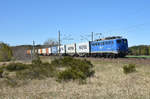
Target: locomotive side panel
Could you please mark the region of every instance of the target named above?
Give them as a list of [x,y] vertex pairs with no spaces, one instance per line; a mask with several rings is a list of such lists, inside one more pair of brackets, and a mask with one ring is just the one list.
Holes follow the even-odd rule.
[[116,48],[116,46],[114,40],[107,40],[103,41],[97,41],[91,42],[91,53],[117,53]]

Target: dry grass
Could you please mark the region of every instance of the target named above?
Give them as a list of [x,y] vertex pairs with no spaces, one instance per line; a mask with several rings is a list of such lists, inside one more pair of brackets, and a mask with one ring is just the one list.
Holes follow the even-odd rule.
[[[0,85],[1,83],[0,90],[0,98],[5,99],[10,99],[8,98],[15,99],[150,99],[150,71],[150,59],[98,59],[88,58],[89,61],[90,59],[95,66],[95,69],[96,73],[94,77],[90,78],[87,79],[87,84],[81,85],[77,83],[72,81],[67,83],[60,83],[56,82],[53,78],[49,78],[45,80],[33,80],[28,83],[23,84],[22,86],[13,88],[9,86],[2,86],[3,82],[3,79],[0,79]],[[122,68],[124,64],[130,64],[128,63],[133,63],[137,65],[137,72],[129,74],[128,75],[124,74]],[[50,61],[48,58],[50,57],[46,57],[47,60],[44,61]]]

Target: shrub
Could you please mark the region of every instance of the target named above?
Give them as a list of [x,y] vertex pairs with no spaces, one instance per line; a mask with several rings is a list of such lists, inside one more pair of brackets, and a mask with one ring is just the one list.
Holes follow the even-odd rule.
[[[69,57],[65,57],[60,59],[55,59],[51,64],[49,63],[42,63],[42,62],[39,58],[35,60],[32,61],[32,64],[13,63],[12,63],[8,65],[3,69],[1,70],[15,71],[17,79],[24,79],[22,80],[29,79],[43,79],[49,77],[56,77],[57,80],[61,82],[61,81],[78,80],[83,82],[89,77],[93,76],[94,74],[93,66],[90,61],[78,59],[76,59]],[[63,71],[61,69],[57,69],[61,67],[65,67]]]
[[51,77],[55,76],[56,71],[55,73],[56,69],[55,71],[55,67],[54,67],[48,63],[44,63],[36,64],[38,63],[34,64],[31,64],[28,69],[27,69],[23,71],[18,71],[16,74],[19,79],[42,79],[46,77]]
[[58,76],[58,81],[63,81],[61,80],[68,81],[72,79],[73,80],[77,79],[81,80],[85,80],[86,78],[85,74],[83,72],[71,69],[68,69],[64,71],[59,73]]
[[73,58],[69,56],[65,56],[64,58],[56,59],[51,62],[52,65],[56,67],[70,67],[75,59],[73,59]]
[[128,65],[124,65],[123,68],[123,72],[126,74],[131,73],[136,71],[136,67],[135,64],[130,64]]
[[[59,72],[57,76],[58,77],[58,81],[63,81],[74,80],[78,79],[79,80],[86,80],[87,77],[90,77],[94,75],[93,65],[92,65],[90,61],[85,60],[75,59],[71,58],[71,61],[67,61],[66,65],[65,63],[62,64],[66,66],[67,66],[66,70]],[[61,61],[63,60],[63,63],[66,59],[62,59],[61,59]]]
[[27,69],[29,67],[25,64],[19,63],[10,63],[10,64],[6,66],[6,69],[10,71],[17,71]]

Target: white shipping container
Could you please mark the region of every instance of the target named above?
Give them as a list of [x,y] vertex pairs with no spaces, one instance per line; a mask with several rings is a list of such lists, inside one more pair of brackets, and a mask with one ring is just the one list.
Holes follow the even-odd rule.
[[35,49],[35,53],[38,53],[38,49]]
[[71,54],[75,54],[76,52],[76,44],[68,44],[70,45],[66,45],[66,53]]
[[46,48],[43,48],[42,50],[42,54],[46,54]]
[[77,53],[90,53],[90,51],[89,42],[85,42],[87,43],[80,43],[76,44],[76,49]]
[[48,48],[48,54],[51,54],[52,53],[52,49],[50,48]]
[[42,49],[38,49],[38,54],[42,54]]
[[[66,46],[65,45],[61,45],[60,48],[60,52],[61,54],[65,54],[66,50]],[[59,45],[58,47],[58,52],[59,50]]]

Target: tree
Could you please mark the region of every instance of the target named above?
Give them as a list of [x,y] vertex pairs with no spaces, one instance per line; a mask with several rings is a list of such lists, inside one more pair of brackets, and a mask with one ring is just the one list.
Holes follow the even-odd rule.
[[59,42],[54,39],[48,38],[50,39],[47,39],[44,43],[44,45],[54,46],[58,46],[59,43],[57,43]]
[[0,61],[7,61],[11,60],[12,56],[13,56],[12,51],[12,50],[9,46],[9,45],[2,42],[0,44]]
[[147,45],[146,50],[146,55],[149,55],[149,47]]
[[141,45],[137,46],[133,46],[129,48],[131,51],[131,53],[129,54],[134,55],[150,55],[150,46],[146,45]]

